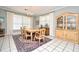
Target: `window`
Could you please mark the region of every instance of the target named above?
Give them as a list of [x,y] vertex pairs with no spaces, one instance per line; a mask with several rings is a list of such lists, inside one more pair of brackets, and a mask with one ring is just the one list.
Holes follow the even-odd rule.
[[23,26],[30,27],[31,26],[31,22],[30,17],[23,16]]
[[46,24],[50,25],[49,24],[50,19],[49,21],[49,15],[43,15],[45,16],[40,16],[39,27],[41,24],[44,28]]
[[13,24],[13,29],[16,30],[20,29],[21,26],[22,28],[22,16],[18,15],[14,15]]
[[18,30],[21,29],[19,28],[23,26],[30,27],[31,27],[31,19],[30,21],[31,17],[29,17],[21,15],[17,15],[15,14],[13,18],[14,18],[13,21],[13,30]]

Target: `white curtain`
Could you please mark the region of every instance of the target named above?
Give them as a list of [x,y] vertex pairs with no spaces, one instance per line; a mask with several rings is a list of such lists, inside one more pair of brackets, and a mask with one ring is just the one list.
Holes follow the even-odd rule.
[[25,27],[31,28],[31,17],[29,17],[23,16],[23,21],[22,26],[27,26]]
[[44,28],[47,23],[49,26],[49,15],[43,15],[45,16],[40,16],[39,25],[40,27],[42,25]]
[[47,23],[50,30],[50,36],[55,36],[55,26],[56,26],[54,18],[54,13],[51,13],[46,15],[40,16],[39,25],[39,26],[43,25],[44,28]]
[[31,26],[31,17],[20,15],[15,14],[13,18],[13,30],[19,30],[21,28],[19,27],[25,26],[30,28]]
[[14,15],[13,19],[14,17],[13,22],[13,29],[16,30],[20,29],[21,26],[22,28],[22,16],[20,15]]

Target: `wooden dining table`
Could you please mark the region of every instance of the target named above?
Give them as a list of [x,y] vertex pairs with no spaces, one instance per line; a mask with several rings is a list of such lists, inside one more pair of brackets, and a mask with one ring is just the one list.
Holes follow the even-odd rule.
[[25,29],[25,31],[28,31],[31,35],[31,42],[33,39],[33,33],[38,32],[41,30],[39,29]]

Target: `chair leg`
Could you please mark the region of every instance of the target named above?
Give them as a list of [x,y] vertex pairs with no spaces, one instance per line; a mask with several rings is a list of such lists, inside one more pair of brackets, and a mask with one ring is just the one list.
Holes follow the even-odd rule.
[[44,42],[44,38],[43,36],[43,40]]
[[27,36],[26,39],[27,41]]
[[40,38],[39,40],[39,47],[40,45]]
[[25,38],[27,41],[27,36]]
[[34,36],[34,40],[35,42],[35,38]]

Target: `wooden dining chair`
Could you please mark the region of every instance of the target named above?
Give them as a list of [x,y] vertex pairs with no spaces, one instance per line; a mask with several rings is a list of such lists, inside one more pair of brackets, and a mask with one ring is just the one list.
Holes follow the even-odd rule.
[[45,36],[45,31],[47,30],[43,29],[40,29],[40,32],[41,36]]
[[44,42],[45,36],[45,29],[40,29],[40,31],[35,33],[34,41],[36,39],[40,40],[39,41],[39,46],[42,39]]
[[24,40],[25,38],[25,29],[24,31],[23,27],[21,27],[21,35]]
[[29,33],[26,29],[25,33],[25,37],[28,41],[29,36],[31,39],[31,33]]

